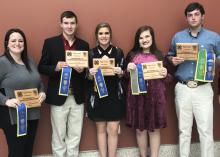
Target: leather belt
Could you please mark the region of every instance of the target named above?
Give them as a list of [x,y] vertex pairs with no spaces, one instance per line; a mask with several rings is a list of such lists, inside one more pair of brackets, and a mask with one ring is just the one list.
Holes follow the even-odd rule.
[[180,82],[182,84],[186,85],[190,88],[195,88],[201,85],[203,85],[209,82],[205,82],[190,80],[186,81],[177,81]]

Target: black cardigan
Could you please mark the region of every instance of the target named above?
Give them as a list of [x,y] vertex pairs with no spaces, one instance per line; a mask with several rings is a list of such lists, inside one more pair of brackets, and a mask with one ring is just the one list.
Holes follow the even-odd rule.
[[[60,82],[61,72],[56,72],[55,69],[58,61],[65,61],[65,53],[63,39],[62,35],[60,35],[55,37],[49,38],[45,40],[42,52],[42,56],[39,63],[38,68],[39,72],[42,74],[49,76],[48,84],[47,89],[47,97],[45,101],[46,103],[59,106],[63,105],[66,99],[66,96],[62,96],[58,95]],[[85,83],[86,85],[85,78],[85,69],[82,73],[78,73],[76,70],[72,69],[71,81],[73,93],[74,96],[77,104],[81,104],[84,103],[85,99]],[[86,42],[78,38],[76,38],[74,45],[75,49],[78,50],[83,50],[88,51],[89,49],[89,44]]]

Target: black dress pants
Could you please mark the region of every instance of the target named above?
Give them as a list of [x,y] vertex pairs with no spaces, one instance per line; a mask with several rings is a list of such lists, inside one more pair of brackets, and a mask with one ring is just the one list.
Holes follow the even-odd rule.
[[7,108],[4,107],[0,107],[1,113],[0,117],[3,118],[0,120],[1,122],[1,126],[4,132],[8,146],[8,157],[32,157],[33,147],[35,137],[37,129],[38,124],[38,120],[28,120],[27,125],[27,135],[19,137],[17,137],[17,125],[11,125],[10,120],[9,112]]

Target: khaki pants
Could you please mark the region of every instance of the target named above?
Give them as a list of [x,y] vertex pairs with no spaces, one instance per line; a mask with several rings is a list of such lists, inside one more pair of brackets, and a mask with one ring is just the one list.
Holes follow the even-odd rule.
[[213,91],[210,83],[198,86],[197,88],[190,88],[183,84],[179,83],[177,83],[175,89],[175,95],[176,111],[179,123],[179,145],[180,157],[189,157],[191,140],[191,134],[193,122],[193,117],[195,117],[195,120],[197,125],[197,129],[199,133],[201,152],[201,157],[214,157],[214,153],[213,130]]
[[76,103],[73,95],[69,95],[66,100],[64,104],[60,106],[51,105],[51,114],[52,134],[52,148],[53,156],[56,157],[78,157],[79,151],[79,145],[81,136],[83,120],[84,106],[83,104],[78,105]]

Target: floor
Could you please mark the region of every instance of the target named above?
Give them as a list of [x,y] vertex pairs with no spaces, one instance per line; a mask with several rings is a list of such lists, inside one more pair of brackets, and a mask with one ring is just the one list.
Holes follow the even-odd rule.
[[[178,145],[161,145],[159,155],[159,157],[179,157],[178,150]],[[131,147],[127,148],[119,148],[117,152],[117,157],[139,157],[139,153],[137,148],[135,147]],[[191,145],[191,152],[190,157],[200,157],[200,148],[199,143],[195,143]],[[80,153],[79,157],[99,157],[97,150],[92,150],[94,151],[84,151],[80,152]],[[215,150],[214,148],[215,153],[215,157],[220,157],[220,142],[215,142]],[[52,157],[52,155],[35,155],[37,156],[32,156],[35,157]]]

